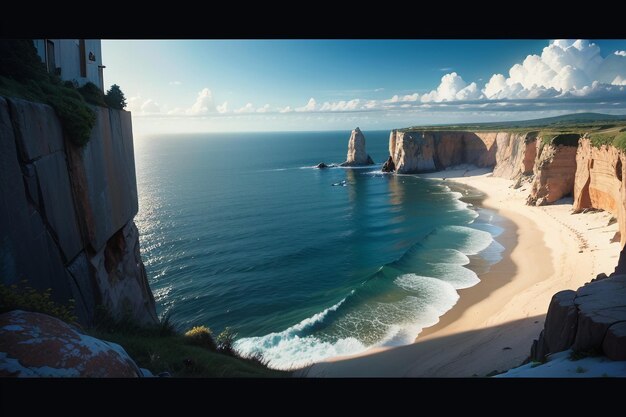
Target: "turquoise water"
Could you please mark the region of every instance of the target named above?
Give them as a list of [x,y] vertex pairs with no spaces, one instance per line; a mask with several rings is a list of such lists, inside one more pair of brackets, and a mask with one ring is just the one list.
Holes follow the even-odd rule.
[[384,174],[379,170],[387,155],[388,131],[365,132],[368,152],[378,164],[367,168],[334,168],[323,170],[311,168],[319,162],[338,163],[345,160],[349,132],[324,132],[161,135],[135,141],[140,209],[136,219],[141,235],[142,254],[160,314],[168,313],[181,330],[203,323],[217,332],[230,325],[238,333],[237,348],[243,353],[261,351],[273,367],[290,368],[333,356],[362,352],[371,346],[409,344],[424,327],[437,323],[438,317],[453,306],[459,297],[456,290],[476,285],[479,275],[500,259],[502,248],[494,239],[502,230],[494,213],[459,200],[465,191],[453,191],[442,181]]

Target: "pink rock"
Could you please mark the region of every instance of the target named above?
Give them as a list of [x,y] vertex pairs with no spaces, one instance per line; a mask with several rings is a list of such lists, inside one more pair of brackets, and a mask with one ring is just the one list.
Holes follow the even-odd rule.
[[0,377],[137,377],[142,376],[142,372],[121,346],[114,343],[105,341],[83,334],[76,328],[60,320],[45,314],[16,310],[0,315]]

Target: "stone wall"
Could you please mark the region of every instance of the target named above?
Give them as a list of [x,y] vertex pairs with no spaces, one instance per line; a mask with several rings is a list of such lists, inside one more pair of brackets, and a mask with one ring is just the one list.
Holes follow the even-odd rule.
[[74,298],[79,323],[91,325],[97,306],[102,305],[116,318],[128,315],[140,323],[153,323],[157,321],[154,303],[140,255],[138,233],[133,219],[138,210],[131,118],[128,112],[96,107],[97,121],[88,144],[82,148],[77,148],[64,138],[62,127],[53,109],[47,105],[0,97],[0,234],[0,281],[7,286],[25,279],[32,286],[41,290],[51,288],[53,300],[64,303]]

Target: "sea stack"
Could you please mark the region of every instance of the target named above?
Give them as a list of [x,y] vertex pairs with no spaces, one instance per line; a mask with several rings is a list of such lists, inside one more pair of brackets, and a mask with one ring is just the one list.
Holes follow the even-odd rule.
[[351,133],[348,145],[347,160],[340,166],[362,166],[375,164],[371,157],[367,153],[365,147],[365,138],[358,126]]

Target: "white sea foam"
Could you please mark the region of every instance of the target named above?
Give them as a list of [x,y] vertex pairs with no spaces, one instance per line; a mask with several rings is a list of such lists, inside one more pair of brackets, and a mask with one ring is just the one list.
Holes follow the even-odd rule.
[[434,263],[429,265],[432,269],[432,274],[436,277],[449,283],[456,289],[462,289],[471,287],[477,284],[480,280],[475,272],[462,266],[448,263]]
[[[332,306],[292,326],[281,332],[274,332],[264,336],[243,338],[236,341],[234,346],[237,351],[244,356],[260,352],[269,361],[269,365],[278,369],[290,369],[304,366],[331,357],[359,353],[368,348],[354,337],[343,338],[333,342],[323,341],[313,336],[305,336],[301,337],[298,333],[317,323],[322,322],[329,312],[336,311],[349,296]],[[354,293],[353,289],[350,295]]]

